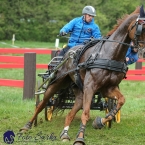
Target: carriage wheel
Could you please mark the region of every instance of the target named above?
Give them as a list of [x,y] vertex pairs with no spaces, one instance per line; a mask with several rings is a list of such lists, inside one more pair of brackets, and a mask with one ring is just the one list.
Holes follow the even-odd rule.
[[121,110],[119,110],[115,116],[115,120],[117,123],[121,123],[120,122],[121,118],[120,120],[121,116]]
[[[47,121],[51,121],[54,109],[54,106],[47,106],[46,104],[45,111],[45,120]],[[51,99],[53,102],[54,98],[54,97],[52,97]]]
[[[113,119],[113,120],[111,120],[106,123],[107,127],[110,128],[111,128],[112,122],[114,119],[115,122],[120,123],[121,114],[121,110],[119,110]],[[116,101],[112,99],[107,99],[106,97],[107,105],[108,103],[108,108],[106,110],[106,114],[108,114],[111,110],[112,109],[114,108],[114,105],[116,105]]]
[[[37,107],[40,102],[40,95],[38,94],[36,95],[35,96],[35,103],[36,101],[35,107],[35,111]],[[38,90],[39,85],[40,87],[40,82],[38,81],[37,80],[36,87],[35,91],[37,92]],[[38,115],[34,121],[34,126],[38,126],[37,125]]]
[[46,106],[45,109],[45,120],[47,121],[51,121],[53,113],[54,107],[55,106]]
[[[105,110],[105,114],[108,114],[109,113],[108,108]],[[107,122],[106,121],[106,126],[109,127],[110,125],[109,124],[111,123]]]
[[[119,110],[115,116],[114,121],[118,123],[120,123],[121,117],[121,110]],[[117,104],[115,99],[114,102],[115,106]]]
[[[111,110],[112,108],[113,110],[114,104],[114,100],[109,98],[110,99],[106,98],[105,101],[107,102],[108,106],[108,108],[106,108],[105,113],[108,114]],[[108,128],[111,128],[112,124],[112,120],[111,120],[107,122],[106,125]]]

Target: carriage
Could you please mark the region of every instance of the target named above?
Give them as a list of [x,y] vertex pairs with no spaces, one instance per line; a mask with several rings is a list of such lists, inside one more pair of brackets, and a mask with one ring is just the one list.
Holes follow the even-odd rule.
[[[53,112],[58,109],[60,112],[60,110],[63,111],[66,109],[71,109],[74,104],[75,98],[75,96],[71,86],[74,84],[69,84],[71,85],[64,89],[62,89],[55,94],[55,95],[50,98],[44,110],[45,118],[46,121],[51,121],[51,120],[53,116]],[[36,84],[35,98],[36,102],[35,101],[36,107],[36,109],[38,105],[41,101],[41,97],[45,92],[47,88],[48,83],[50,80],[50,74],[51,76],[53,72],[57,70],[54,69],[58,66],[61,67],[62,64],[63,66],[64,61],[62,61],[62,57],[57,55],[59,54],[59,50],[55,51],[52,51],[56,53],[55,54],[51,61],[48,64],[48,69],[47,71],[43,73],[39,73],[38,76],[42,79],[41,83],[39,79]],[[116,100],[106,98],[104,99],[101,94],[102,93],[97,92],[93,97],[90,108],[91,110],[95,110],[104,111],[105,113],[106,114],[112,110],[116,104]],[[120,123],[120,118],[121,112],[120,109],[113,120],[115,122]],[[112,120],[106,123],[107,128],[111,128],[112,124]],[[37,116],[34,122],[34,126],[38,126],[37,125],[38,116]],[[65,100],[59,100],[61,95],[62,97],[63,95],[66,96]]]

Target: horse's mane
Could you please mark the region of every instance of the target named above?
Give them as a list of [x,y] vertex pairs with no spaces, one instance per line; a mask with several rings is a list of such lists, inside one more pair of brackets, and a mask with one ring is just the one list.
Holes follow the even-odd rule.
[[120,19],[117,20],[117,24],[115,25],[114,25],[113,29],[108,32],[106,36],[110,36],[114,33],[113,32],[117,31],[116,30],[127,17],[134,14],[140,13],[140,7],[138,6],[135,10],[135,11],[130,14],[131,15],[126,14]]

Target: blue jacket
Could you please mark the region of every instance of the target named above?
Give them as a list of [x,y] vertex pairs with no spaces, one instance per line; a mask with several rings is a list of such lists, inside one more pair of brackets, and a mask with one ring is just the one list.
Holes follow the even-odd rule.
[[84,41],[88,40],[88,38],[95,37],[93,38],[98,38],[98,40],[101,36],[101,33],[98,25],[96,24],[95,23],[93,18],[92,21],[88,23],[83,20],[83,16],[80,17],[76,18],[75,18],[65,25],[60,31],[61,32],[59,33],[64,32],[68,33],[71,32],[70,38],[68,42],[68,45],[70,48],[77,45],[83,44]]
[[126,57],[130,58],[129,59],[129,61],[127,61],[127,65],[129,65],[135,63],[138,59],[138,53],[136,53],[131,51],[131,47],[129,47],[127,53],[126,52]]

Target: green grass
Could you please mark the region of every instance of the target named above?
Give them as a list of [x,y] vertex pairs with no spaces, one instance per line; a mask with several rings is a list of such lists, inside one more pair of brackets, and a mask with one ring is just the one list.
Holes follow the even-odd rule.
[[[53,42],[40,42],[26,41],[18,41],[16,40],[14,44],[15,45],[12,45],[12,41],[8,40],[2,40],[4,41],[0,41],[0,48],[18,48],[16,47],[21,48],[53,48],[51,49],[55,48],[55,41]],[[59,45],[60,49],[63,45],[63,43],[60,42]]]
[[[124,145],[130,145],[132,144],[143,145],[145,140],[144,136],[145,136],[144,126],[145,110],[145,91],[144,93],[145,84],[144,82],[122,81],[120,88],[126,99],[126,102],[121,110],[121,122],[119,123],[114,122],[111,129],[109,129],[106,127],[101,130],[96,130],[92,128],[92,122],[97,115],[104,117],[106,112],[97,110],[95,111],[91,110],[91,117],[87,125],[85,136],[85,140],[87,145],[117,145],[115,144]],[[23,96],[23,89],[18,88],[4,87],[0,87],[0,121],[1,127],[0,131],[1,137],[5,131],[9,130],[13,130],[16,135],[19,130],[32,116],[35,108],[35,100],[22,100]],[[67,143],[64,143],[59,140],[59,135],[62,129],[63,129],[64,121],[66,115],[69,110],[66,110],[63,115],[53,116],[52,121],[48,122],[44,120],[44,110],[39,114],[38,123],[38,127],[34,127],[27,133],[23,136],[30,136],[35,137],[41,130],[43,135],[49,135],[53,132],[57,139],[56,141],[47,140],[49,141],[35,142],[37,143],[31,142],[17,142],[18,140],[18,134],[15,138],[15,144],[29,144],[27,145],[35,144],[64,145],[68,145],[72,144],[75,139],[77,133],[79,128],[80,123],[80,119],[82,110],[81,109],[75,118],[70,127],[69,134],[71,138],[71,141]],[[44,123],[40,122],[42,117],[43,122]],[[22,137],[21,139],[19,141],[22,141]]]

